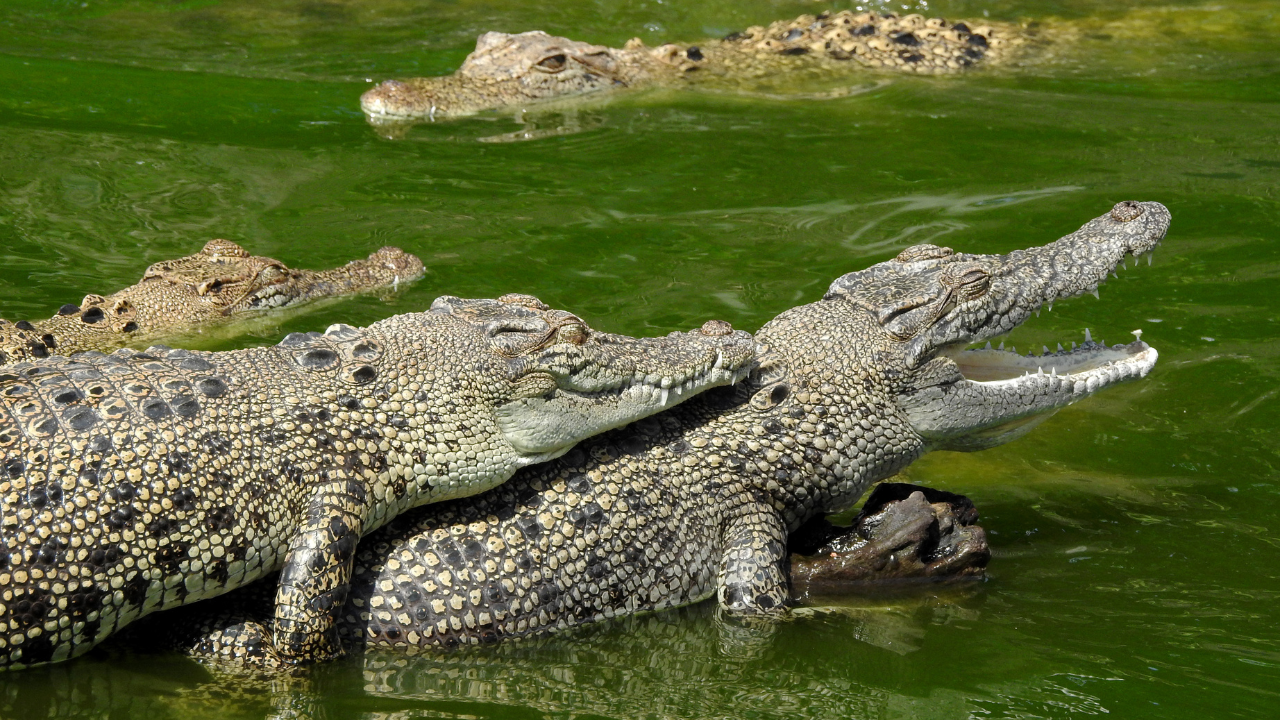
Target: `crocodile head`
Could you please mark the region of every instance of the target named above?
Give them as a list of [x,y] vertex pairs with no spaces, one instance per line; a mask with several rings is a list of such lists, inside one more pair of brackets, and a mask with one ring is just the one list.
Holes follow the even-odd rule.
[[[1145,376],[1157,360],[1157,351],[1140,340],[1109,347],[1088,337],[1081,346],[1023,356],[991,346],[990,340],[1015,328],[1033,314],[1059,300],[1092,293],[1131,256],[1137,258],[1154,250],[1167,231],[1171,215],[1162,204],[1151,202],[1123,202],[1069,235],[1047,245],[1000,255],[971,255],[932,245],[910,247],[893,260],[838,278],[825,297],[848,302],[865,311],[880,330],[879,352],[902,415],[930,449],[971,450],[990,447],[1020,436],[1055,410],[1113,384]],[[970,344],[986,342],[982,349],[966,349]]]
[[478,38],[476,48],[453,75],[386,81],[361,95],[361,107],[373,124],[384,124],[416,119],[434,120],[471,114],[488,109],[519,105],[535,101],[586,94],[629,84],[624,74],[625,62],[618,50],[550,35],[539,30],[515,34],[488,32]]
[[295,270],[274,259],[252,255],[234,242],[219,239],[208,242],[199,253],[149,266],[140,282],[108,296],[87,295],[79,305],[64,305],[55,317],[37,324],[19,323],[20,327],[44,338],[48,350],[62,355],[87,350],[107,350],[125,345],[202,330],[211,325],[223,324],[251,311],[284,307],[317,299],[394,286],[420,277],[424,271],[421,260],[394,247],[385,247],[365,258],[328,271]]
[[746,375],[754,358],[754,341],[748,333],[734,330],[723,321],[709,321],[696,331],[672,333],[660,338],[635,338],[595,331],[570,312],[551,308],[530,295],[510,294],[495,300],[466,300],[446,295],[436,300],[430,312],[453,316],[481,329],[506,380],[495,403],[497,427],[510,446],[524,457],[526,465],[559,456],[582,439],[662,411],[703,390],[733,383]]

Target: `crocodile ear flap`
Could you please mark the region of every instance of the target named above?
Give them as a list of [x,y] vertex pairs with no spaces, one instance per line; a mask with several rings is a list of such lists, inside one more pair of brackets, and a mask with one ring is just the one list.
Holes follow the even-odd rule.
[[488,336],[490,343],[496,347],[501,354],[507,357],[517,357],[536,349],[545,343],[551,333],[551,328],[547,323],[539,318],[521,317],[492,319],[482,325],[483,332]]
[[936,304],[933,298],[916,296],[918,297],[903,298],[892,304],[883,306],[875,310],[878,321],[885,330],[899,340],[906,340],[913,337],[936,317],[937,313],[931,306]]

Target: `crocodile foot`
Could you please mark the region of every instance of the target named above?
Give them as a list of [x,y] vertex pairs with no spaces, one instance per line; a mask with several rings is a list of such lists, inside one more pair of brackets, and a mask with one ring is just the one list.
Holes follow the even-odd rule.
[[922,580],[938,581],[983,578],[990,554],[984,530],[976,524],[979,514],[969,499],[961,495],[903,483],[882,483],[876,487],[853,524],[847,528],[835,527],[821,517],[798,530],[791,538],[791,580],[794,599],[802,602],[813,597],[848,593],[905,581]]

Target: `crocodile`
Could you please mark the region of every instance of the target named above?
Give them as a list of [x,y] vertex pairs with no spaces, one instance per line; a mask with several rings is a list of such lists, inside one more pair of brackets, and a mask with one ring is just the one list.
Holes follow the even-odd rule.
[[658,86],[689,86],[711,82],[740,82],[799,72],[817,72],[839,77],[854,67],[921,74],[954,74],[976,65],[1001,63],[1028,40],[1025,32],[1015,26],[995,22],[969,23],[912,15],[840,11],[775,22],[767,27],[755,26],[722,39],[647,48],[639,38],[628,41],[622,49],[571,40],[538,31],[511,34],[491,31],[479,36],[475,49],[453,75],[382,82],[362,95],[360,104],[371,124],[380,125],[463,116],[490,109],[514,107],[608,91]]
[[[350,648],[384,647],[411,651],[481,644],[546,633],[605,619],[684,605],[714,597],[725,614],[766,621],[789,612],[787,537],[816,516],[850,507],[871,483],[894,475],[930,449],[973,451],[1004,443],[1025,433],[1055,410],[1123,381],[1145,377],[1159,357],[1143,340],[1109,346],[1100,341],[1024,357],[989,343],[1060,299],[1093,292],[1129,258],[1153,252],[1168,230],[1171,215],[1161,203],[1126,201],[1058,241],[1004,255],[975,255],[927,244],[906,249],[895,258],[836,279],[821,300],[783,312],[756,333],[759,355],[749,379],[732,387],[709,391],[669,411],[586,441],[552,463],[524,469],[493,492],[404,514],[362,541],[356,555],[350,596],[338,615],[339,634]],[[249,600],[230,598],[206,621],[188,618],[188,653],[207,660],[274,665],[260,605]]]
[[361,329],[335,324],[322,333],[292,333],[276,346],[224,352],[198,352],[158,347],[25,361],[0,370],[0,668],[17,668],[77,656],[140,616],[214,596],[282,569],[275,595],[271,641],[280,659],[299,664],[339,653],[332,625],[345,597],[357,540],[408,508],[489,490],[524,466],[558,457],[583,438],[663,410],[705,389],[734,382],[746,373],[755,353],[752,338],[720,321],[709,321],[697,330],[643,340],[596,331],[568,311],[553,309],[531,296],[514,294],[491,300],[437,299],[427,312],[398,315]]
[[138,283],[108,296],[89,294],[78,304],[65,304],[49,320],[11,322],[0,319],[0,365],[52,355],[68,355],[89,350],[107,351],[128,345],[138,345],[235,321],[255,311],[290,306],[318,299],[379,289],[418,279],[425,271],[420,259],[395,247],[383,247],[365,258],[328,271],[295,270],[272,258],[254,256],[234,242],[215,238],[194,255],[152,264]]

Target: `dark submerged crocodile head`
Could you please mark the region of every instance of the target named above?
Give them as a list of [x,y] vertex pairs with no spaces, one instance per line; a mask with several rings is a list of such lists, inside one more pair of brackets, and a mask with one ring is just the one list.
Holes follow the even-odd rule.
[[65,304],[54,317],[42,321],[11,324],[0,320],[0,364],[51,354],[67,355],[88,350],[102,351],[197,331],[236,320],[255,311],[286,307],[319,299],[391,287],[418,279],[425,271],[420,259],[395,247],[385,247],[362,259],[328,271],[297,270],[269,257],[254,256],[232,241],[217,239],[208,242],[199,253],[151,265],[138,283],[108,296],[87,294],[79,305]]
[[755,353],[751,336],[720,321],[708,321],[700,329],[656,338],[636,338],[591,330],[580,318],[566,311],[553,309],[530,295],[510,294],[495,300],[464,300],[450,296],[441,297],[432,305],[432,312],[452,315],[478,327],[487,337],[495,356],[506,361],[502,368],[506,384],[494,381],[504,392],[494,411],[498,429],[511,447],[534,463],[557,456],[584,438],[664,410],[705,389],[730,384],[745,376]]
[[[934,449],[973,450],[993,446],[1022,435],[1055,410],[1111,384],[1145,376],[1158,359],[1157,351],[1140,340],[1110,347],[1087,338],[1083,345],[1022,355],[991,346],[991,339],[1006,333],[1059,300],[1093,292],[1129,258],[1149,254],[1164,237],[1171,217],[1160,203],[1123,202],[1074,233],[1047,245],[1000,255],[971,255],[928,244],[910,247],[893,260],[838,278],[827,292],[827,300],[843,300],[866,312],[880,329],[884,368],[893,371],[890,386],[909,425]],[[965,349],[968,345],[986,341],[984,349]]]

